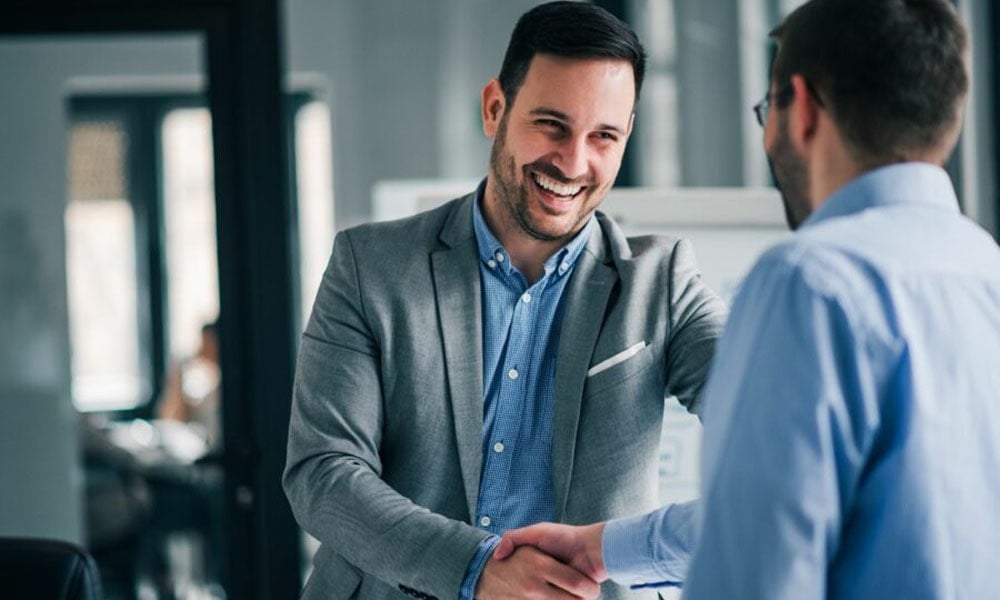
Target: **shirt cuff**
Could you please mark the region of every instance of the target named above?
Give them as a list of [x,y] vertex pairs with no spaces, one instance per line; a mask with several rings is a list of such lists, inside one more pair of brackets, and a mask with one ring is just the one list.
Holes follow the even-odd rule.
[[682,584],[688,572],[695,544],[697,502],[690,502],[671,505],[641,516],[612,520],[606,523],[602,538],[602,557],[608,576],[617,583],[634,587],[675,587]]
[[473,600],[476,587],[483,569],[487,561],[501,540],[500,536],[492,535],[481,542],[467,569],[465,578],[461,587],[459,600]]

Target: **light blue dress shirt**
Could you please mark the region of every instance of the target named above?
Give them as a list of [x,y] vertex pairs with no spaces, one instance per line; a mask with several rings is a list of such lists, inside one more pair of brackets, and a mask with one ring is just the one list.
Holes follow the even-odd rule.
[[[992,238],[961,214],[947,173],[929,164],[909,163],[880,168],[853,180],[830,197],[788,241],[765,253],[740,289],[718,350],[705,395],[701,537],[685,589],[685,600],[732,598],[769,599],[1000,598],[1000,251]],[[602,544],[618,581],[653,576],[665,510],[610,527]],[[641,540],[641,550],[614,553],[616,535]]]
[[[555,519],[552,468],[552,428],[554,409],[555,371],[562,296],[577,259],[597,222],[593,217],[569,243],[545,262],[543,276],[531,285],[511,263],[507,252],[485,224],[480,208],[483,192],[482,184],[474,204],[473,223],[479,252],[482,296],[484,389],[483,468],[474,524],[498,537],[510,529]],[[470,565],[462,589],[462,598],[472,598],[479,575],[500,538],[490,537],[482,543]]]

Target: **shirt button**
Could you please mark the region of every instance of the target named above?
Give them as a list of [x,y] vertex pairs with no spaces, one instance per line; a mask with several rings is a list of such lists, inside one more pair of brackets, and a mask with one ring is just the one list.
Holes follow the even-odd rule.
[[559,273],[564,273],[569,267],[568,263],[562,263],[559,268]]
[[531,299],[532,299],[531,294],[526,292],[522,295],[521,300],[525,303],[530,303]]
[[501,442],[496,442],[493,447],[493,450],[497,453],[501,453],[504,451],[505,447],[503,443]]
[[487,264],[491,269],[496,267],[496,263],[497,264],[494,260],[490,259],[488,261],[487,259]]
[[488,527],[491,523],[491,519],[487,516],[484,516],[480,518],[480,525],[484,527]]
[[512,368],[508,372],[507,376],[508,375],[509,379],[514,380],[518,378],[519,374],[517,370]]
[[497,252],[495,255],[497,262],[502,262],[505,260],[505,256],[501,252]]

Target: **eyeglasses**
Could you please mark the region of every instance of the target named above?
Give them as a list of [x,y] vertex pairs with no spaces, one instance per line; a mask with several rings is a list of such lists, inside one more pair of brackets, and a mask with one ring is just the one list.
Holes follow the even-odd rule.
[[767,93],[762,100],[752,107],[759,124],[764,127],[766,124],[770,108],[772,104],[781,104],[788,101],[794,95],[794,89],[790,82],[776,92],[772,93]]

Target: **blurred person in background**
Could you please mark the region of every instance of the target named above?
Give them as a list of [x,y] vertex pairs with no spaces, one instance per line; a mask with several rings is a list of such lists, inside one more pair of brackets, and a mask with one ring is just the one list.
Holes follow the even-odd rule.
[[157,416],[161,419],[175,420],[193,425],[211,449],[218,449],[222,440],[220,396],[220,373],[218,351],[217,323],[213,321],[202,326],[199,347],[194,355],[185,359],[173,368],[168,378],[167,384],[157,408]]

